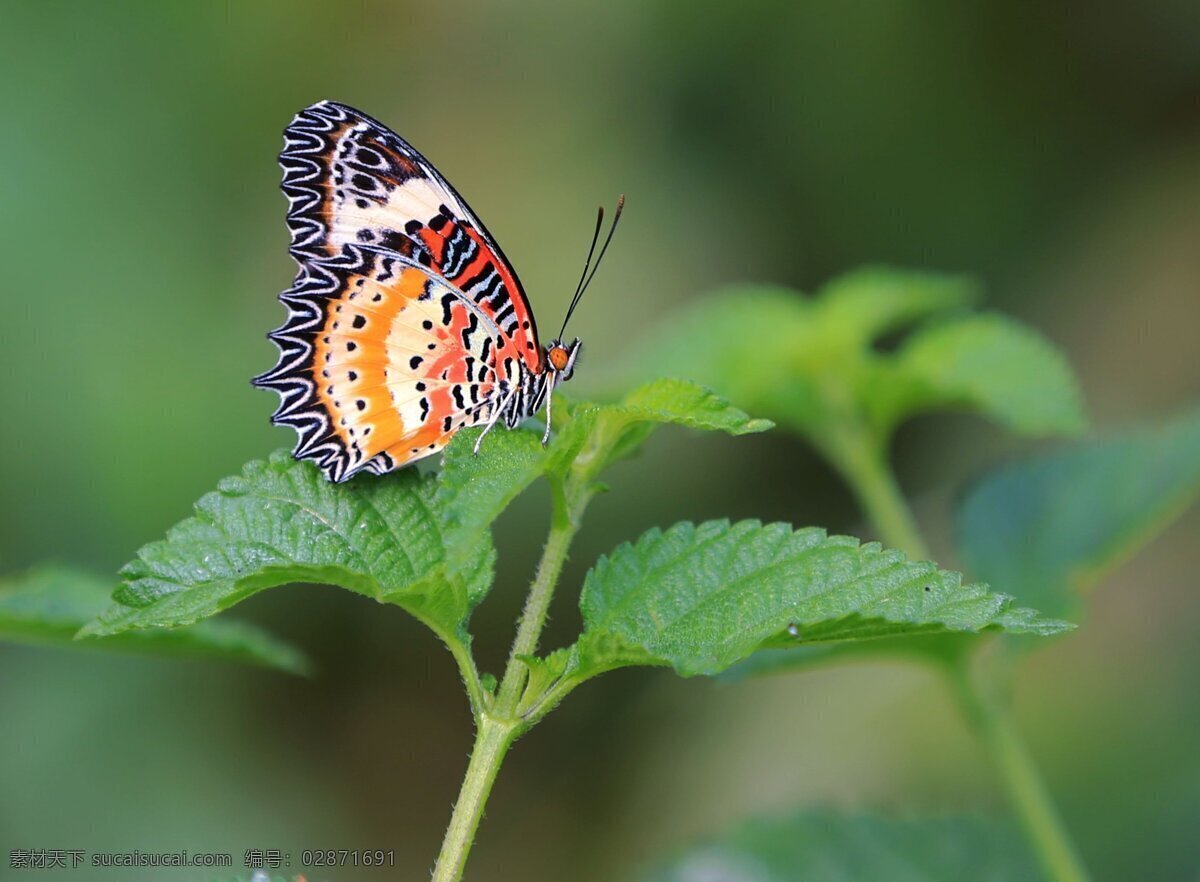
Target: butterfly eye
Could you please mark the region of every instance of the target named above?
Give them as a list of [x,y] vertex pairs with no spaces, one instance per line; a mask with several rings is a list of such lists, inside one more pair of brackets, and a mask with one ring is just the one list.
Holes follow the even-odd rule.
[[551,364],[556,371],[563,371],[569,363],[570,357],[569,353],[565,347],[559,346],[553,346],[549,348],[547,355]]

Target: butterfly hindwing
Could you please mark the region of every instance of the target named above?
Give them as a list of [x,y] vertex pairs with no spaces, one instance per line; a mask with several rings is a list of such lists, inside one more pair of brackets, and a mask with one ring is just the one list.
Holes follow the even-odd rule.
[[301,436],[294,455],[314,460],[332,480],[344,480],[363,470],[382,473],[440,451],[459,428],[488,420],[497,404],[496,328],[474,305],[428,270],[396,253],[349,247],[338,260],[315,262],[281,298],[289,309],[289,321],[272,335],[282,353],[276,368],[255,381],[278,390],[283,398],[274,421],[294,427]]

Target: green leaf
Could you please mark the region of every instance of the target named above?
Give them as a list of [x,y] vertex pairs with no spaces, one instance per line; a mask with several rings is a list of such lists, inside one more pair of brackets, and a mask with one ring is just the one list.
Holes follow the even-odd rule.
[[691,382],[677,379],[660,379],[638,387],[628,394],[620,406],[608,409],[627,422],[645,421],[674,424],[696,429],[722,431],[735,435],[760,432],[771,428],[773,424],[767,420],[751,418],[744,412],[708,389]]
[[493,430],[475,455],[474,445],[483,429],[469,429],[459,432],[445,451],[435,500],[443,522],[449,563],[456,567],[487,536],[490,525],[517,496],[544,473],[563,478],[574,468],[587,480],[594,478],[603,468],[633,452],[659,425],[674,424],[696,429],[722,431],[735,435],[766,430],[772,423],[754,419],[706,389],[681,380],[657,380],[633,390],[618,404],[575,403],[561,396],[554,397],[554,434],[548,447],[543,448],[537,433],[519,429],[514,431]]
[[989,592],[983,585],[963,585],[958,573],[939,571],[934,563],[909,561],[900,553],[812,528],[795,531],[786,524],[715,521],[699,525],[679,524],[664,532],[655,529],[601,559],[585,579],[581,600],[585,629],[578,643],[579,678],[624,665],[668,664],[683,676],[718,673],[763,647],[797,646],[878,639],[903,635],[1000,630],[1037,634],[1057,633],[1070,625],[1011,608],[1010,598]]
[[979,285],[971,277],[927,272],[898,270],[893,268],[874,266],[850,271],[827,282],[818,292],[819,323],[829,329],[836,329],[860,345],[868,344],[880,335],[905,327],[915,321],[947,311],[972,305],[982,299]]
[[296,582],[330,583],[406,609],[448,640],[465,640],[465,624],[472,608],[490,584],[494,553],[489,540],[476,543],[466,564],[446,569],[441,519],[436,512],[434,480],[410,469],[379,478],[332,485],[309,463],[300,463],[282,450],[266,461],[250,462],[239,477],[226,479],[196,505],[196,514],[170,530],[166,539],[145,546],[122,572],[126,583],[113,595],[118,604],[85,629],[86,634],[112,634],[131,628],[172,627],[204,619],[266,588]]
[[454,567],[470,563],[479,544],[490,542],[489,526],[516,497],[546,471],[550,456],[535,433],[519,429],[514,431],[494,430],[484,441],[477,456],[473,447],[482,429],[467,429],[459,432],[444,451],[436,495],[437,508],[442,519],[448,562]]
[[612,463],[633,454],[658,426],[672,424],[701,430],[720,431],[735,435],[765,431],[774,425],[768,420],[755,419],[708,389],[691,382],[677,379],[659,379],[637,387],[616,404],[584,404],[573,407],[571,420],[551,452],[553,462],[560,464],[570,461],[581,471],[593,476]]
[[627,359],[627,374],[636,379],[666,375],[683,378],[711,389],[750,410],[794,427],[804,426],[819,415],[820,397],[812,379],[821,360],[828,360],[812,302],[789,290],[771,286],[743,286],[724,290],[674,317],[670,324],[649,336],[646,346]]
[[1007,824],[971,817],[908,819],[807,811],[789,817],[753,819],[717,840],[694,847],[647,877],[650,882],[877,882],[1030,882],[1044,878],[1020,837]]
[[[635,378],[666,375],[682,377],[708,387],[742,407],[787,426],[828,450],[849,426],[858,432],[869,426],[880,446],[903,419],[934,409],[970,409],[1026,435],[1076,432],[1084,422],[1077,383],[1060,354],[1034,332],[999,316],[968,316],[951,321],[947,316],[975,300],[976,287],[962,277],[874,268],[852,273],[829,282],[813,299],[780,287],[742,286],[725,290],[693,307],[651,336],[645,348],[628,360],[627,374]],[[880,351],[877,338],[923,319],[941,319],[912,333],[895,351]]]
[[985,478],[968,493],[958,513],[958,538],[963,558],[972,573],[1055,615],[1075,614],[1079,593],[1153,538],[1200,496],[1200,412],[1198,408],[1160,426],[1138,428],[1106,439],[1074,444],[1059,450],[1008,465]]
[[306,673],[309,665],[301,652],[249,623],[220,621],[206,622],[187,628],[133,632],[99,639],[75,640],[76,633],[108,605],[114,581],[59,565],[42,565],[22,575],[0,580],[0,639],[19,643],[185,657],[200,657],[256,664],[298,674]]
[[867,400],[877,424],[887,432],[908,416],[929,410],[962,409],[987,415],[1017,434],[1037,436],[1077,433],[1085,426],[1081,395],[1076,381],[1063,355],[1030,329],[1000,315],[975,315],[926,327],[909,337],[872,387],[872,394]]

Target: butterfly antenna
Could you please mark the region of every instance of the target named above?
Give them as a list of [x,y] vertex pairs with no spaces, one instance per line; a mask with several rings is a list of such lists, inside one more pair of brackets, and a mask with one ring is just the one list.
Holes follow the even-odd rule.
[[565,317],[557,339],[562,338],[566,326],[581,296],[584,285],[599,236],[601,229],[605,210],[601,204],[598,208],[596,225],[583,270]]
[[[578,303],[590,284],[598,269],[614,233],[623,211],[625,198],[622,194],[618,200],[610,229],[594,265],[591,265],[591,257],[595,247],[603,220],[603,207],[601,206],[598,213],[597,224],[592,243],[580,282],[568,310],[558,337],[561,339],[567,325]],[[587,273],[590,266],[591,274]]]

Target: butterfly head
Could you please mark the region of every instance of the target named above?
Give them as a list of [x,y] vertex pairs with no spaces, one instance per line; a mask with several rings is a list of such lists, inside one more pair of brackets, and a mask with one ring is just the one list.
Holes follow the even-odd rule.
[[581,348],[581,341],[578,337],[569,344],[564,344],[558,340],[552,341],[546,348],[546,358],[547,370],[555,375],[555,380],[563,382],[570,380],[573,375],[574,367]]

